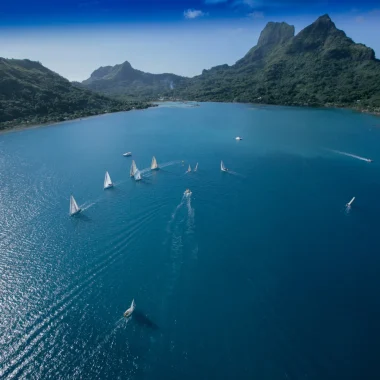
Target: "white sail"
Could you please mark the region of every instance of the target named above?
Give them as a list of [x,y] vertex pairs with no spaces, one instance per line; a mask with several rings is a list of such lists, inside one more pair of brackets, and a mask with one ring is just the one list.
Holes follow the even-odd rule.
[[71,216],[76,214],[81,211],[81,210],[77,204],[73,196],[71,194],[70,199],[70,207],[69,211]]
[[130,307],[125,311],[123,315],[125,316],[123,317],[127,317],[131,316],[131,315],[135,309],[135,305],[136,307],[134,300],[135,299],[133,299]]
[[105,175],[104,184],[104,189],[106,189],[113,186],[113,184],[109,175],[108,170]]
[[194,172],[196,172],[198,168],[198,163],[197,163],[194,169]]
[[191,172],[191,168],[190,163],[187,171],[187,172]]
[[350,207],[354,201],[355,199],[355,197],[354,197],[349,201],[351,202],[347,203],[347,207]]
[[133,177],[134,177],[135,174],[137,170],[136,164],[134,160],[133,160],[131,165],[130,172],[130,176]]
[[155,156],[153,156],[151,164],[151,170],[159,169],[158,168],[158,164],[156,159]]
[[226,169],[224,165],[223,161],[221,161],[221,169],[222,171],[226,171]]
[[137,169],[134,176],[135,180],[137,181],[141,180],[142,176],[141,178],[141,174],[139,170]]

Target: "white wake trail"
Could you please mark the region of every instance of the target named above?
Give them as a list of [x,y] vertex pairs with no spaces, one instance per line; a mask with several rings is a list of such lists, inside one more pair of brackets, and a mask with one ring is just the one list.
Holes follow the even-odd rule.
[[234,171],[228,170],[227,174],[228,172],[229,174],[243,178],[247,178],[245,176],[241,174]]
[[[163,163],[159,163],[158,166],[159,169],[165,168],[169,166],[176,165],[174,164],[178,164],[182,161],[178,161],[178,160],[176,161],[171,161]],[[145,168],[139,171],[141,172],[139,173],[143,174],[151,171],[151,167],[147,167],[149,168]]]
[[186,199],[186,197],[184,194],[183,196],[180,203],[177,205],[174,211],[171,216],[171,218],[168,223],[167,230],[167,232],[171,233],[171,226],[176,217],[177,214],[180,209],[184,204]]
[[367,162],[372,162],[372,160],[364,157],[359,156],[349,153],[337,150],[329,149],[325,149],[331,152],[335,153],[349,157],[350,157],[361,160]]
[[90,208],[97,203],[95,202],[90,202],[92,203],[86,202],[84,204],[80,206],[81,210],[84,211],[88,210]]

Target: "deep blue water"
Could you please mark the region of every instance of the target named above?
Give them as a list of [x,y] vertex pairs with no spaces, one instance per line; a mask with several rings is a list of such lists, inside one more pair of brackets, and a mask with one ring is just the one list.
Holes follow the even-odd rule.
[[[341,110],[325,110],[226,104],[202,104],[198,107],[165,107],[109,115],[47,127],[0,135],[0,377],[18,378],[135,379],[379,379],[380,303],[380,120],[374,117]],[[130,150],[140,169],[149,167],[152,156],[156,156],[159,164],[171,164],[157,172],[147,173],[141,183],[129,179],[130,159],[121,155]],[[68,217],[69,197],[72,192],[85,211],[77,217]],[[333,149],[375,159],[372,164],[327,150]],[[121,317],[134,297],[137,310],[128,321]],[[114,189],[104,191],[102,187],[106,169],[116,185]],[[200,167],[197,173],[184,174],[189,163],[194,167],[197,161]],[[357,199],[349,213],[344,206],[354,195]],[[221,158],[233,173],[221,173]],[[182,198],[186,187],[194,192],[189,200]],[[234,141],[239,134],[244,140]]]

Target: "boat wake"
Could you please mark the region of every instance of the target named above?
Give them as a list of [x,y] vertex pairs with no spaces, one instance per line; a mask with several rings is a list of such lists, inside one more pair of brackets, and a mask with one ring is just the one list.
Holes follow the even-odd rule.
[[[160,163],[158,166],[159,169],[165,168],[167,167],[181,163],[181,161],[177,160],[175,161],[171,161],[163,163]],[[151,172],[151,167],[147,167],[149,168],[145,168],[139,171],[141,172],[139,173],[143,174]]]
[[84,211],[88,210],[90,208],[96,204],[96,202],[85,202],[84,204],[80,206],[81,210]]
[[[105,333],[99,338],[99,342],[95,348],[89,353],[86,359],[86,363],[82,362],[81,361],[77,367],[77,371],[82,374],[84,369],[83,369],[85,365],[89,363],[89,362],[94,363],[97,361],[99,356],[102,356],[105,349],[105,346],[109,347],[114,345],[117,339],[117,334],[120,329],[125,329],[128,323],[130,322],[131,318],[121,317],[116,321],[112,330]],[[95,365],[90,366],[94,369]],[[129,348],[127,344],[127,351]],[[76,361],[73,363],[76,364]]]
[[198,245],[194,238],[195,228],[195,213],[191,203],[191,196],[187,195],[184,195],[172,214],[167,227],[167,238],[164,244],[167,248],[169,256],[170,275],[168,277],[168,296],[172,295],[176,290],[176,285],[180,275],[182,266],[187,264],[190,260],[196,260],[198,252]]
[[176,218],[178,212],[182,207],[187,199],[187,198],[184,194],[183,196],[180,203],[177,205],[174,211],[171,216],[171,218],[168,223],[167,230],[168,233],[172,232],[171,231],[171,226],[174,221]]
[[229,174],[243,178],[245,178],[247,177],[243,175],[234,171],[228,170],[227,174],[228,172]]
[[163,168],[171,166],[178,164],[179,164],[182,162],[178,160],[174,161],[172,161],[160,164],[159,167],[159,168]]
[[353,158],[367,162],[372,162],[372,160],[364,157],[359,156],[349,153],[337,150],[329,149],[325,149],[327,150],[334,153],[342,155]]

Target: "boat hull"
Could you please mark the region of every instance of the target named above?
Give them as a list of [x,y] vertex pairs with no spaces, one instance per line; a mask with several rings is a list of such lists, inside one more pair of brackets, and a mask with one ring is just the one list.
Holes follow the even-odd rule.
[[105,187],[104,186],[104,190],[108,189],[113,188],[113,184],[111,184]]
[[83,210],[80,209],[75,212],[73,213],[70,213],[70,216],[74,216],[78,214]]

